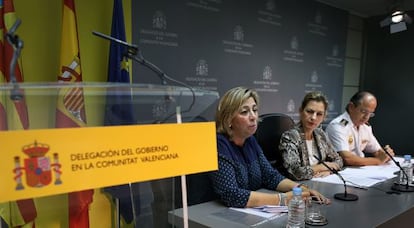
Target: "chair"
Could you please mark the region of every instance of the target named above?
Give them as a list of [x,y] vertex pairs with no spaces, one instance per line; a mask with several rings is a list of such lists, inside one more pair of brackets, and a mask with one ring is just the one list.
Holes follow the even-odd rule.
[[[189,206],[206,202],[218,199],[218,197],[215,193],[211,182],[208,174],[214,171],[207,171],[209,172],[198,173],[194,174],[186,175],[187,193],[187,202]],[[179,208],[183,207],[182,202],[182,197],[181,178],[176,177],[175,182],[175,189],[176,187],[175,196],[175,208]]]
[[274,168],[278,169],[279,172],[285,175],[287,173],[283,167],[283,163],[282,156],[279,150],[279,145],[281,136],[283,132],[290,129],[294,126],[294,122],[292,118],[286,114],[280,113],[269,113],[267,114],[263,114],[259,116],[259,121],[257,130],[255,136],[264,153],[264,154]]

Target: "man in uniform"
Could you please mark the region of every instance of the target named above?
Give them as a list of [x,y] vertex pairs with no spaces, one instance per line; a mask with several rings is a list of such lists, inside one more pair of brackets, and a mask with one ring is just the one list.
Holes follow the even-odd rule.
[[[387,162],[391,159],[384,151],[384,149],[394,157],[394,152],[388,145],[382,148],[373,134],[372,129],[368,122],[370,118],[375,116],[375,110],[377,105],[377,101],[374,95],[365,91],[361,91],[352,96],[346,107],[346,112],[331,121],[327,127],[326,131],[336,151],[340,154],[344,161],[345,165],[352,166],[379,165]],[[373,155],[365,157],[365,153]]]

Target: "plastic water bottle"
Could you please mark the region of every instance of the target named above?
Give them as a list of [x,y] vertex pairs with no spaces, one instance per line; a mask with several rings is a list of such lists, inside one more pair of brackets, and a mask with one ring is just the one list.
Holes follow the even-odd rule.
[[304,228],[305,226],[305,203],[302,198],[302,189],[298,187],[294,187],[296,188],[293,188],[293,198],[289,201],[288,210],[288,217],[287,228]]
[[[411,162],[411,155],[404,155],[404,160],[401,166],[405,173],[407,174],[409,182],[408,183],[411,184],[413,179],[413,165]],[[407,180],[406,176],[400,170],[399,179],[400,180],[399,183],[402,184],[407,184]]]

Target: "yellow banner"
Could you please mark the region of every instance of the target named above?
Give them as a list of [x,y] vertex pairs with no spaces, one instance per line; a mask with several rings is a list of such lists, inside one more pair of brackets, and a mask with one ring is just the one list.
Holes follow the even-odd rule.
[[0,131],[0,165],[1,169],[0,176],[0,202],[37,197],[116,185],[157,179],[214,170],[218,169],[216,139],[214,122],[169,124],[98,127],[34,130]]

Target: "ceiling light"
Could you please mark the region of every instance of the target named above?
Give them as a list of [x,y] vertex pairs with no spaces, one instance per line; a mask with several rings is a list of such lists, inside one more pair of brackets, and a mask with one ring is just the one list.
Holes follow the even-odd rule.
[[394,23],[398,23],[402,21],[403,19],[403,12],[401,11],[395,11],[395,12],[391,14],[391,21]]
[[411,18],[408,14],[403,11],[399,10],[395,11],[389,16],[384,19],[380,22],[380,26],[383,27],[389,26],[390,30],[390,33],[394,33],[407,30],[407,24],[411,24],[412,23],[412,19]]

